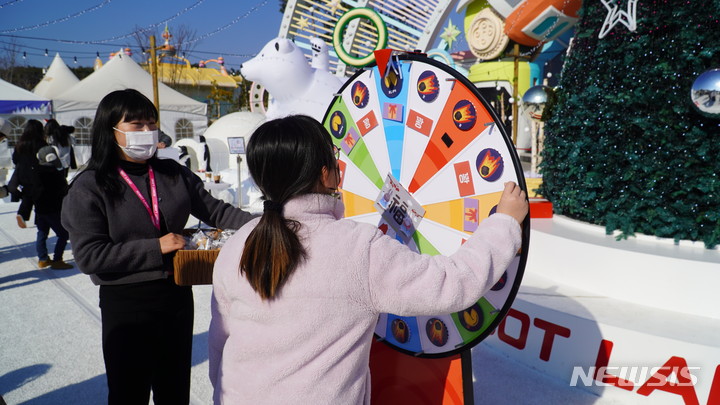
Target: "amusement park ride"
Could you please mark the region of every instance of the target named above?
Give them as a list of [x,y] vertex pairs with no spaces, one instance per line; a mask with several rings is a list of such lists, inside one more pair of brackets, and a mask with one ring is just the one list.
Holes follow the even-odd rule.
[[172,36],[167,25],[162,34],[164,41],[162,45],[155,47],[155,36],[150,36],[149,56],[146,69],[157,78],[153,79],[154,84],[159,81],[173,86],[180,89],[188,95],[196,99],[213,101],[213,92],[218,90],[228,92],[232,99],[232,94],[236,93],[242,78],[229,74],[225,66],[225,61],[223,57],[198,61],[198,67],[192,67],[190,61],[183,55],[179,55],[178,51],[170,42]]

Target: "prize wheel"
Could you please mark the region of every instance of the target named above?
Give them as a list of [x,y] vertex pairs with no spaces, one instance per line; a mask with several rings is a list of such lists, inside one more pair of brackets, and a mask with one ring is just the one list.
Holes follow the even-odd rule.
[[[514,147],[492,111],[476,89],[466,78],[444,64],[420,55],[409,54],[391,59],[383,76],[375,65],[359,71],[343,85],[326,112],[323,122],[340,152],[341,189],[347,218],[372,224],[416,251],[432,255],[454,253],[475,230],[480,222],[494,212],[506,181],[514,181],[526,190],[521,164]],[[492,332],[508,311],[520,285],[526,259],[529,239],[529,219],[523,225],[523,246],[498,283],[475,304],[461,312],[431,316],[405,317],[381,313],[375,332],[377,338],[399,351],[415,356],[436,358],[454,355],[475,345]]]

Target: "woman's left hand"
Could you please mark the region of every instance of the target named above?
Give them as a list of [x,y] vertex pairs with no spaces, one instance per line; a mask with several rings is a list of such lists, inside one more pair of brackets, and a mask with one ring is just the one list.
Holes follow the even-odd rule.
[[183,248],[186,244],[185,239],[182,235],[171,233],[169,233],[159,238],[161,250],[162,254],[166,254]]

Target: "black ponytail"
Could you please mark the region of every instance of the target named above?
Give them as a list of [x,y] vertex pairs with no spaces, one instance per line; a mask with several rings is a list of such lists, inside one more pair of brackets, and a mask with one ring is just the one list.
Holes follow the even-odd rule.
[[283,208],[286,202],[297,196],[311,193],[318,188],[323,168],[334,167],[333,145],[329,133],[320,123],[310,117],[297,115],[266,122],[255,131],[248,143],[247,160],[251,176],[265,197],[264,212],[259,222],[246,241],[240,264],[240,272],[244,274],[253,289],[264,299],[274,298],[301,261],[307,256],[297,234],[300,224],[283,216]]

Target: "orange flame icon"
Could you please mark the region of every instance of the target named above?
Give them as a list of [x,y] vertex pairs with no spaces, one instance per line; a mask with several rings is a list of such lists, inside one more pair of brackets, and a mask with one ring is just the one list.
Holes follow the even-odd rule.
[[483,178],[487,178],[491,176],[495,173],[499,166],[501,160],[501,156],[494,158],[488,149],[483,159],[478,166],[478,172]]
[[408,327],[406,323],[400,319],[394,319],[391,325],[391,332],[393,336],[398,342],[402,343],[406,343],[409,339],[409,332]]
[[364,86],[355,86],[355,91],[352,99],[354,104],[357,106],[361,105],[366,99],[368,96],[367,92],[367,88]]
[[429,339],[433,344],[437,346],[441,346],[445,344],[447,340],[447,332],[446,328],[444,324],[441,320],[437,319],[430,319],[428,323],[426,330]]
[[432,75],[419,81],[417,86],[418,90],[421,94],[431,94],[439,89],[438,81],[436,76]]
[[454,121],[461,124],[466,123],[472,122],[476,118],[474,110],[471,104],[467,104],[457,109],[453,112],[453,117]]

